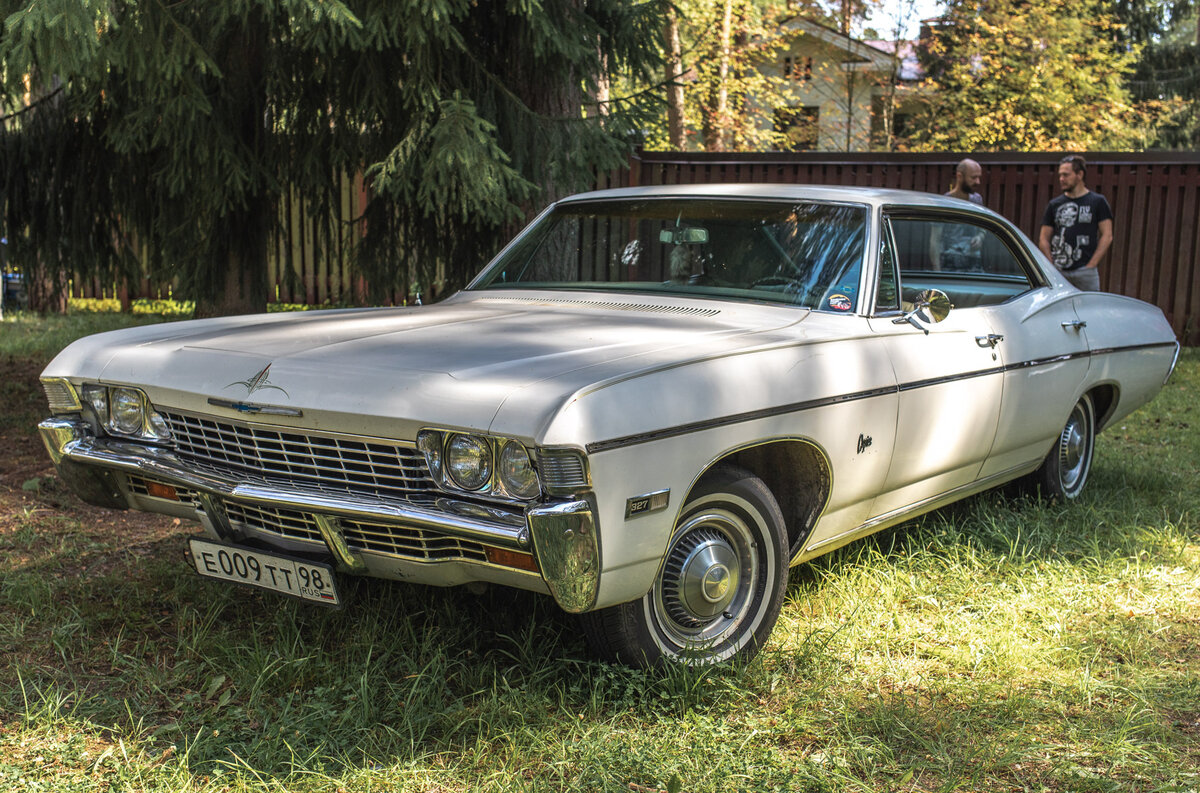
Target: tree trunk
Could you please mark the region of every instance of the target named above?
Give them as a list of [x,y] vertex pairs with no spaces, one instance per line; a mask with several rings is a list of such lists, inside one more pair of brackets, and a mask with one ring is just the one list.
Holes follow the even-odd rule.
[[[208,241],[209,269],[196,300],[195,316],[199,318],[264,312],[267,303],[268,237],[275,221],[276,200],[262,175],[255,174],[238,204],[222,215],[218,228],[222,229],[221,238]],[[230,37],[221,59],[221,67],[230,90],[228,112],[232,129],[246,153],[247,170],[252,172],[268,161],[269,132],[266,128],[266,88],[267,24],[260,11],[252,14]]]
[[609,115],[610,109],[609,105],[611,98],[611,85],[609,77],[607,56],[601,51],[597,54],[601,72],[595,76],[595,92],[584,109],[586,115],[593,117],[603,117]]
[[715,151],[725,151],[727,147],[730,123],[729,116],[729,96],[728,85],[730,66],[730,55],[732,28],[732,0],[724,0],[720,39],[720,57],[718,69],[718,88],[715,112],[717,130]]
[[44,261],[42,272],[35,274],[26,273],[25,285],[28,309],[39,314],[56,313],[65,313],[68,306],[68,290],[64,268],[60,266],[48,266]]
[[665,47],[667,56],[666,71],[667,93],[668,139],[671,148],[681,151],[686,149],[685,131],[684,89],[682,84],[683,66],[678,18],[675,8],[671,6],[667,11],[664,31]]
[[208,289],[196,299],[195,317],[200,318],[265,312],[268,295],[266,282],[268,237],[268,230],[273,219],[274,202],[266,194],[254,197],[249,206],[225,216],[222,224],[228,233],[223,241],[210,247],[215,253]]

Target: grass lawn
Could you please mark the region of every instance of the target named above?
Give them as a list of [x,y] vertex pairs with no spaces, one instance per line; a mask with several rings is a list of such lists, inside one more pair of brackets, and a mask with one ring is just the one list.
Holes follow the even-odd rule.
[[35,377],[50,356],[71,338],[135,320],[108,313],[51,318],[11,317],[0,328],[0,394],[7,408],[0,420],[0,791],[640,791],[1200,791],[1200,350],[1185,350],[1173,380],[1154,402],[1102,434],[1086,494],[1070,505],[1047,504],[1005,492],[983,494],[795,569],[780,623],[762,656],[744,668],[642,672],[590,661],[576,623],[543,597],[493,588],[482,595],[373,581],[349,582],[353,603],[340,613],[199,579],[183,561],[186,538],[197,530],[174,520],[88,508],[63,491],[33,433],[46,408]]

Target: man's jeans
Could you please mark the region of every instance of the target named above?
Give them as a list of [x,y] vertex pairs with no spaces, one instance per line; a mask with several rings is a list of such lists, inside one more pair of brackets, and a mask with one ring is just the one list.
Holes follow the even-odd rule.
[[1070,282],[1079,289],[1085,291],[1100,291],[1100,281],[1098,268],[1088,268],[1085,267],[1067,271],[1060,271],[1063,276]]

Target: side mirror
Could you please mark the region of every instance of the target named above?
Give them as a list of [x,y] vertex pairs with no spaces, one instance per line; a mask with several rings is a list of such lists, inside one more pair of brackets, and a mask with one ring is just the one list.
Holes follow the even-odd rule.
[[913,302],[913,308],[903,316],[893,320],[893,324],[911,324],[928,335],[928,329],[917,320],[930,324],[935,324],[945,320],[953,306],[945,293],[937,289],[929,289],[921,292],[916,295]]

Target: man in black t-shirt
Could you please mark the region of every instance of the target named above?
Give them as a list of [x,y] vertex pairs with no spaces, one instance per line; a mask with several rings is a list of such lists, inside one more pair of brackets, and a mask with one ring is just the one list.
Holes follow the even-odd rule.
[[1052,200],[1045,210],[1040,231],[1039,248],[1071,283],[1083,290],[1099,291],[1100,285],[1097,267],[1110,248],[1113,240],[1113,215],[1107,200],[1100,194],[1090,190],[1085,186],[1086,162],[1082,156],[1070,155],[1063,158],[1058,167],[1058,178],[1063,194]]

